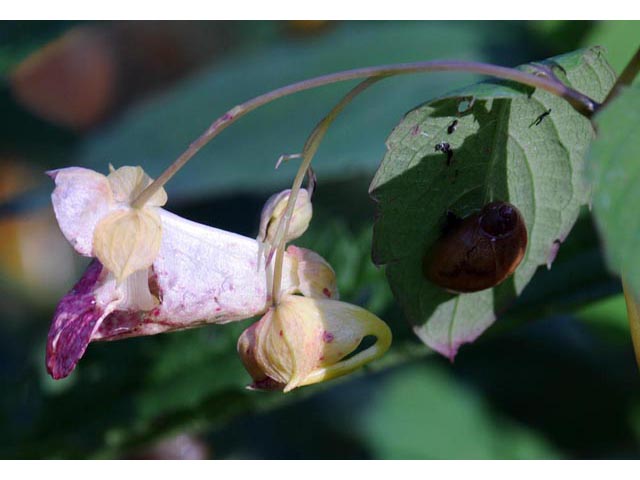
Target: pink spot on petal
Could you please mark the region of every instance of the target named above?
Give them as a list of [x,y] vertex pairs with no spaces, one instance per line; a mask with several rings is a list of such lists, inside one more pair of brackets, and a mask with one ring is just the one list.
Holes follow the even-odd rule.
[[322,338],[325,343],[330,343],[334,340],[335,336],[331,332],[325,331],[324,330]]
[[329,298],[331,297],[331,293],[329,289],[325,287],[323,290],[323,294],[327,297]]

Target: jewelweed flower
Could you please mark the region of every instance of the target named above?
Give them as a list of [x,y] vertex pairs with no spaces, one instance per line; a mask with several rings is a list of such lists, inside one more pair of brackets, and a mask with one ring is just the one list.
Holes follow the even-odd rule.
[[[157,252],[153,258],[145,245],[138,249],[145,261],[115,263],[115,268],[126,267],[115,272],[100,257],[101,242],[107,244],[106,250],[118,255],[117,234],[125,236],[128,226],[121,227],[117,224],[123,213],[127,211],[131,196],[124,197],[111,184],[108,177],[87,169],[73,167],[49,173],[56,183],[52,198],[55,214],[64,235],[81,255],[97,258],[90,264],[82,278],[61,301],[56,309],[48,337],[46,362],[49,373],[55,378],[65,377],[71,372],[92,340],[109,340],[195,327],[209,323],[225,323],[263,314],[270,305],[271,272],[258,260],[259,244],[256,240],[189,221],[156,206],[144,206],[150,216],[157,216],[161,233]],[[285,254],[282,287],[283,291],[297,291],[296,261]],[[142,268],[130,273],[131,264]],[[138,242],[128,242],[136,249]],[[105,233],[107,240],[100,238]]]

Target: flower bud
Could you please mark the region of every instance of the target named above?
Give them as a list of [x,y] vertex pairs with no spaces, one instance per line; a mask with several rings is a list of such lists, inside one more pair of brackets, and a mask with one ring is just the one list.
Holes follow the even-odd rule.
[[[277,232],[279,224],[285,213],[291,190],[287,189],[270,197],[265,204],[262,211],[261,216],[258,238],[259,241],[273,245]],[[308,228],[312,215],[312,207],[309,192],[305,189],[300,189],[297,196],[287,235],[284,237],[284,241],[288,242],[301,236]]]
[[311,250],[290,245],[286,251],[291,257],[297,260],[298,287],[297,291],[305,296],[313,298],[321,298],[338,300],[339,296],[336,280],[336,275],[334,270],[325,259],[318,254]]
[[[238,350],[245,367],[254,380],[252,388],[282,388],[285,393],[300,386],[321,382],[349,373],[380,356],[390,347],[391,333],[387,325],[377,317],[361,307],[333,300],[315,299],[294,295],[285,295],[277,306],[273,307],[255,324],[243,332],[238,342]],[[342,360],[356,350],[365,336],[376,336],[376,342],[368,348],[347,359]]]

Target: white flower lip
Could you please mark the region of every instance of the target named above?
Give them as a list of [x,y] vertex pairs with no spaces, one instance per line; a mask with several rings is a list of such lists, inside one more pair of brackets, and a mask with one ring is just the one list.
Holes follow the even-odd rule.
[[93,256],[93,234],[98,222],[108,214],[119,207],[116,203],[107,177],[94,171],[78,167],[71,167],[47,172],[55,182],[56,186],[52,194],[52,205],[60,228],[65,237],[79,254],[86,256]]

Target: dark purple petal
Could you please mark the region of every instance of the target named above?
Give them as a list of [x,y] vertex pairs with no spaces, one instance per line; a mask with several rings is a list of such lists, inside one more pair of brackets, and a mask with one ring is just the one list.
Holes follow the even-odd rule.
[[49,331],[47,344],[46,359],[47,372],[55,379],[59,379],[68,376],[84,353],[90,341],[97,322],[104,313],[104,309],[96,304],[94,291],[103,268],[100,262],[94,260],[89,266],[81,279],[67,295],[62,298],[55,311],[53,321]]

